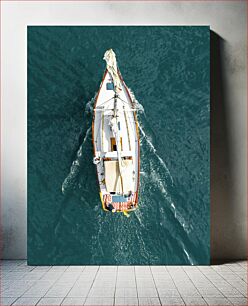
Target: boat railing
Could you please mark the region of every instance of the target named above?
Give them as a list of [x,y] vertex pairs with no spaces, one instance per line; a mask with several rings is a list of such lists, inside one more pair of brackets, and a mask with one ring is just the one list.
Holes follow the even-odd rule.
[[[98,107],[93,110],[97,112],[113,111],[115,110],[112,108],[111,108]],[[138,110],[135,108],[128,108],[130,109],[125,109],[125,111],[121,109],[118,109],[118,112],[135,112]]]

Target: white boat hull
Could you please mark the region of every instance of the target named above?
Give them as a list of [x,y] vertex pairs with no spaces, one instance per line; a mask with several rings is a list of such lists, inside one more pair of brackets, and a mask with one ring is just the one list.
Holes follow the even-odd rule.
[[104,210],[115,212],[126,212],[136,210],[138,203],[139,173],[140,162],[139,151],[140,150],[138,125],[135,108],[129,91],[122,78],[118,70],[119,78],[121,82],[121,88],[116,95],[114,88],[112,76],[107,69],[104,74],[100,88],[95,101],[94,110],[94,115],[92,124],[94,159],[96,166],[98,179],[100,190],[100,196],[102,204]]

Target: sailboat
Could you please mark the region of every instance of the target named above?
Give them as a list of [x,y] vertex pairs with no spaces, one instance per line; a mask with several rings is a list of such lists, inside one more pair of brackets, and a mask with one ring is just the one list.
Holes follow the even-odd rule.
[[138,198],[140,167],[140,149],[139,132],[135,105],[130,92],[124,81],[117,65],[115,52],[111,49],[105,52],[104,59],[107,63],[100,87],[95,99],[92,126],[93,156],[93,161],[96,166],[98,180],[100,191],[100,197],[103,210],[114,213],[121,212],[128,216],[130,212],[136,210],[138,206]]

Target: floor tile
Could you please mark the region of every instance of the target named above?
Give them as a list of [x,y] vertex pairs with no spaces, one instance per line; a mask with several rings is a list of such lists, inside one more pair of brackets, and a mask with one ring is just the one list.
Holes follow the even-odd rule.
[[92,288],[108,287],[110,288],[115,287],[115,281],[109,280],[95,280],[92,286]]
[[57,306],[61,304],[63,300],[63,298],[42,298],[37,305],[42,305],[46,306],[50,305],[49,306],[53,305]]
[[135,279],[136,277],[134,272],[118,272],[117,275],[117,279]]
[[180,297],[180,295],[177,289],[173,289],[161,288],[157,288],[159,296],[160,297]]
[[45,295],[45,297],[54,297],[52,298],[59,297],[65,297],[68,293],[70,290],[72,286],[70,285],[71,286],[65,285],[56,285],[55,283],[55,285],[51,287]]
[[138,305],[138,298],[128,298],[120,297],[116,297],[115,300],[115,305],[123,306],[128,305],[132,306],[131,305],[135,306],[133,305]]
[[101,297],[103,298],[87,298],[84,305],[92,306],[96,305],[94,306],[100,306],[104,305],[109,306],[114,305],[114,298],[107,298]]
[[116,279],[117,275],[117,273],[113,272],[109,272],[105,271],[107,272],[100,272],[102,271],[98,272],[96,275],[96,278],[109,279]]
[[22,295],[25,297],[43,297],[47,292],[52,285],[52,282],[47,281],[39,281]]
[[248,305],[248,299],[244,297],[242,298],[228,298],[229,301],[234,305],[240,305],[238,306]]
[[14,303],[17,298],[15,297],[10,298],[12,297],[1,297],[0,300],[0,305],[3,306],[12,305],[12,303]]
[[26,276],[27,272],[9,272],[5,277],[5,279],[18,280],[22,280],[25,274]]
[[127,273],[131,273],[129,272],[134,273],[134,266],[118,266],[118,274],[123,273],[121,272]]
[[92,288],[89,293],[88,297],[114,297],[115,287],[109,288],[110,287],[104,288],[104,287],[102,288]]
[[149,297],[151,298],[147,297],[149,298],[140,298],[138,299],[139,303],[139,306],[149,306],[147,305],[160,306],[161,304],[159,298],[155,298]]
[[45,273],[45,271],[36,272],[30,271],[32,272],[27,273],[23,276],[22,280],[38,280],[42,278],[42,277]]
[[35,267],[33,266],[29,266],[25,264],[20,264],[22,265],[19,265],[12,270],[17,272],[18,271],[28,272],[32,271]]
[[147,274],[145,273],[150,274],[151,274],[151,270],[149,266],[135,266],[134,269],[135,267],[135,272],[138,273]]
[[223,296],[223,294],[218,290],[214,287],[213,288],[211,287],[199,287],[197,288],[201,296],[205,297],[216,298],[222,298]]
[[155,284],[152,278],[150,279],[136,278],[136,282],[138,287],[143,287],[141,288],[147,287],[152,288],[150,287],[155,287]]
[[99,266],[86,266],[84,270],[84,272],[97,272],[99,270]]
[[84,298],[65,298],[62,303],[61,305],[72,305],[70,306],[74,305],[72,306],[76,305],[74,306],[78,305],[80,306],[84,305],[86,299]]
[[94,283],[92,282],[96,279],[95,278],[94,276],[86,276],[81,274],[78,278],[76,282],[79,283]]
[[85,268],[85,266],[69,266],[66,270],[66,272],[82,272]]
[[186,305],[199,306],[203,305],[207,305],[207,304],[203,298],[199,297],[183,297],[183,299]]
[[150,305],[159,306],[160,302],[165,305],[207,305],[246,305],[247,287],[246,262],[215,266],[197,266],[193,267],[185,266],[99,266],[38,266],[27,267],[26,261],[2,261],[2,271],[1,276],[2,292],[1,305],[25,305],[30,304],[34,306],[37,302],[41,305],[82,305],[114,305],[138,305]]
[[148,288],[143,287],[139,287],[137,288],[138,290],[138,297],[158,297],[158,293],[155,287],[150,287],[152,288],[146,287]]
[[232,305],[230,301],[228,299],[223,297],[224,298],[204,298],[208,305],[213,306],[217,305],[221,306]]
[[168,273],[162,273],[160,274],[153,274],[153,278],[155,281],[158,280],[156,281],[161,280],[165,280],[169,281],[167,280],[173,281],[171,277]]
[[50,270],[44,274],[41,279],[42,280],[43,280],[47,281],[52,280],[56,281],[57,280],[62,276],[63,272],[59,271],[61,272],[50,272]]
[[161,304],[163,306],[179,305],[185,305],[184,301],[180,298],[176,297],[175,298],[163,297],[164,298],[160,298]]
[[116,288],[115,295],[115,297],[128,297],[132,298],[133,297],[137,297],[137,290],[136,288],[120,287],[121,288]]
[[84,284],[84,283],[82,284],[73,286],[72,288],[69,292],[67,296],[70,297],[87,297],[88,294],[90,290],[90,285]]
[[74,271],[72,272],[66,271],[61,275],[61,279],[76,279],[80,277],[81,276],[81,272],[79,271]]
[[192,288],[190,289],[187,288],[183,289],[178,289],[179,293],[182,297],[201,297],[201,295],[197,290],[196,288]]
[[152,280],[153,282],[153,275],[151,274],[135,273],[135,277],[137,281],[137,279],[139,280],[143,280],[141,279],[146,280]]
[[27,289],[20,288],[19,290],[19,288],[13,289],[14,288],[10,288],[8,289],[7,289],[1,293],[1,296],[4,297],[19,297],[23,295]]
[[31,271],[35,273],[36,272],[47,272],[53,267],[51,266],[35,266],[33,270]]
[[34,298],[22,297],[18,299],[17,299],[13,305],[22,305],[27,306],[36,305],[40,299],[41,298]]
[[230,285],[227,287],[222,288],[218,286],[219,291],[226,297],[243,297],[243,294],[241,292],[234,288]]
[[136,285],[135,279],[130,280],[126,279],[117,279],[116,286],[117,287],[135,287]]
[[117,266],[100,266],[99,271],[100,272],[104,271],[105,272],[117,272]]
[[50,270],[50,272],[65,272],[63,271],[67,270],[68,266],[52,266]]

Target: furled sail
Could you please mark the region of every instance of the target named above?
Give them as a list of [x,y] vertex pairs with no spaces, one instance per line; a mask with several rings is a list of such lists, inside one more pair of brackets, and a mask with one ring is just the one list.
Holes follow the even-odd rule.
[[115,87],[115,91],[117,92],[121,91],[121,82],[118,74],[117,65],[116,56],[113,50],[111,49],[110,49],[105,52],[104,57],[103,59],[105,60],[107,65],[107,69],[111,75],[113,79],[113,82]]

